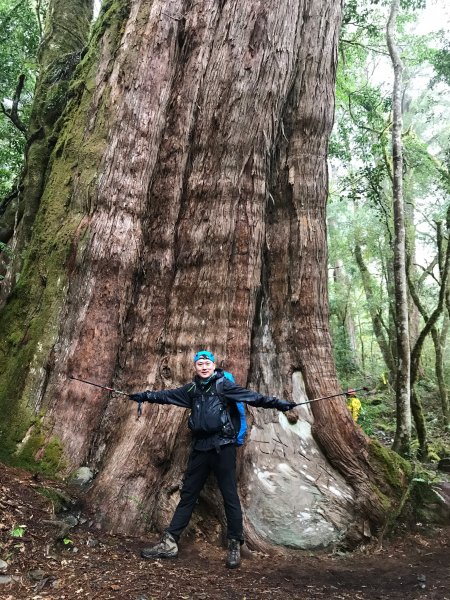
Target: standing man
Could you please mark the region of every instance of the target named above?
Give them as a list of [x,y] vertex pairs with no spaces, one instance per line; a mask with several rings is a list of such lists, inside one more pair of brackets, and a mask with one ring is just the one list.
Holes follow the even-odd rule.
[[243,542],[243,527],[241,506],[237,491],[236,470],[236,444],[237,426],[233,424],[233,413],[236,409],[235,403],[244,402],[255,407],[277,409],[284,412],[294,408],[294,403],[272,397],[268,397],[239,386],[224,376],[224,370],[216,368],[214,355],[206,350],[201,350],[194,355],[195,378],[192,382],[176,389],[159,391],[147,391],[130,395],[132,401],[168,404],[191,409],[188,424],[193,436],[192,452],[189,459],[179,502],[170,524],[159,543],[153,547],[143,549],[141,553],[143,558],[171,558],[177,556],[179,537],[188,524],[197,500],[210,472],[213,471],[223,498],[227,524],[228,551],[226,565],[229,569],[240,566],[240,546]]

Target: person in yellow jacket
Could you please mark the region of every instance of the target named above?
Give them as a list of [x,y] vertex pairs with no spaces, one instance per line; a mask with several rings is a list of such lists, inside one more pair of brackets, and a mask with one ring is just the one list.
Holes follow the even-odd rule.
[[351,413],[353,419],[356,424],[358,420],[362,405],[360,400],[357,398],[355,390],[350,389],[346,392],[347,400],[347,406]]

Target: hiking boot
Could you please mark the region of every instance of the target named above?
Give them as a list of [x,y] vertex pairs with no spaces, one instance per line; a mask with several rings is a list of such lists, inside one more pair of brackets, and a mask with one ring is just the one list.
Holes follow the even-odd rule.
[[228,549],[226,565],[227,568],[236,568],[240,566],[241,559],[240,554],[240,541],[235,539],[228,539]]
[[177,557],[178,553],[178,546],[176,541],[173,536],[169,532],[165,532],[160,542],[154,546],[149,548],[144,548],[141,552],[141,556],[146,559],[149,558],[173,558]]

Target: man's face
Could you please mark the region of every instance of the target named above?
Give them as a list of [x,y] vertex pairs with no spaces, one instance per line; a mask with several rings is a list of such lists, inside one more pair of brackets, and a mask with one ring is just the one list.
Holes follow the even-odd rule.
[[196,373],[199,377],[203,379],[207,379],[214,373],[215,367],[215,363],[205,358],[200,358],[195,364],[195,369]]

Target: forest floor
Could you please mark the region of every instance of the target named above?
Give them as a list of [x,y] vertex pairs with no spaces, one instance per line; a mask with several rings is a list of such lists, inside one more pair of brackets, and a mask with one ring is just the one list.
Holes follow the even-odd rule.
[[142,545],[158,540],[119,537],[108,535],[96,529],[88,515],[78,515],[78,524],[64,533],[60,521],[74,519],[68,512],[64,517],[54,515],[54,500],[49,499],[53,488],[68,493],[60,483],[0,464],[0,599],[5,600],[75,599],[106,600],[157,600],[161,599],[194,600],[324,599],[331,600],[401,599],[410,600],[450,600],[450,528],[427,530],[421,528],[385,542],[381,548],[373,547],[350,554],[332,553],[315,555],[304,553],[295,557],[267,556],[247,552],[240,569],[229,570],[224,567],[225,550],[201,540],[187,540],[181,545],[179,558],[172,560],[143,561],[138,554]]

